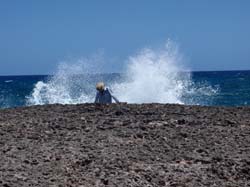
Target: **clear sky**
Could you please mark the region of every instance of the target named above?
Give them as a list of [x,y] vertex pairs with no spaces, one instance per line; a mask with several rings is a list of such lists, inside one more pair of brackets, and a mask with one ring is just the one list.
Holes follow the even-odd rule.
[[141,48],[148,46],[155,46],[162,45],[169,38],[177,42],[191,70],[223,70],[250,69],[250,0],[244,0],[130,0],[42,0],[38,1],[32,0],[0,0],[0,75],[21,74],[47,74],[53,72],[57,63],[71,58],[75,59],[92,55],[102,50],[110,72],[120,71],[123,64],[128,57],[134,54]]

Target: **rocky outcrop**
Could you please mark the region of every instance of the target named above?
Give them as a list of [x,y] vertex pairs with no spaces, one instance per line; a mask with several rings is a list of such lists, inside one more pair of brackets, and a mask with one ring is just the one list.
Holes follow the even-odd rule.
[[153,104],[131,105],[126,104],[114,105],[105,105],[84,104],[80,105],[55,105],[37,106],[0,110],[0,186],[9,187],[31,186],[48,187],[54,187],[107,186],[220,186],[250,186],[250,108],[244,107],[232,108]]

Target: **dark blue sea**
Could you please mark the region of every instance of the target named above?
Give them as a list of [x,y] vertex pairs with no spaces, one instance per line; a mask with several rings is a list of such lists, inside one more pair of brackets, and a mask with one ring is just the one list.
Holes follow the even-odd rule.
[[150,81],[144,82],[139,77],[139,80],[132,80],[126,79],[120,74],[79,75],[70,76],[66,75],[48,76],[0,76],[0,108],[8,108],[31,105],[37,105],[57,103],[68,104],[72,104],[89,102],[93,102],[95,94],[95,85],[97,81],[104,81],[113,90],[113,94],[117,96],[122,102],[135,103],[175,103],[196,105],[219,106],[250,106],[250,71],[211,71],[209,72],[191,72],[187,82],[182,78],[172,81],[171,84],[175,81],[177,86],[169,86],[170,83],[156,85],[159,78],[155,80],[151,76]]

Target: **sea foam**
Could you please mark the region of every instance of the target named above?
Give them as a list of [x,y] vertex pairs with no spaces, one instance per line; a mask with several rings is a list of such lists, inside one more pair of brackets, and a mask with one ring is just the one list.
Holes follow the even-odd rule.
[[122,100],[131,103],[176,103],[183,104],[182,95],[190,81],[190,75],[187,71],[183,72],[184,68],[181,68],[181,57],[176,46],[169,41],[163,49],[154,50],[149,48],[146,48],[140,51],[137,55],[130,57],[127,63],[127,68],[126,68],[124,81],[113,85],[112,87],[115,93]]
[[[90,60],[82,60],[75,63],[64,63],[60,64],[56,73],[46,81],[41,81],[36,84],[32,93],[27,99],[28,105],[48,104],[58,103],[65,104],[89,103],[94,101],[95,93],[95,84],[99,81],[104,81],[112,91],[112,94],[116,96],[121,102],[134,103],[167,103],[190,104],[205,104],[202,99],[203,95],[212,95],[216,94],[217,90],[207,85],[200,83],[199,85],[195,85],[192,81],[191,74],[183,65],[183,59],[179,52],[177,45],[170,41],[168,41],[164,47],[160,49],[144,48],[136,54],[128,58],[124,69],[120,75],[120,77],[108,79],[99,72],[94,72],[93,70],[98,69],[98,65]],[[93,67],[94,63],[97,68]]]

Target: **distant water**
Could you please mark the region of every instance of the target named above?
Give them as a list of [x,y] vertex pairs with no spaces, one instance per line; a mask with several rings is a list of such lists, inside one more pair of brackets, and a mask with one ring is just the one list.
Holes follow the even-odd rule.
[[250,105],[250,71],[200,72],[191,72],[183,64],[183,58],[174,42],[168,40],[163,48],[158,49],[146,48],[131,56],[123,63],[122,74],[103,74],[104,67],[110,65],[108,60],[104,61],[98,61],[98,58],[86,59],[70,62],[60,63],[52,76],[14,76],[0,77],[0,108],[33,105],[55,104],[53,103],[67,104],[90,103],[94,101],[95,95],[95,84],[100,81],[104,81],[107,86],[112,92],[121,102],[134,103],[172,103],[192,105],[212,105],[237,106]]
[[[137,103],[148,103],[152,102],[167,103],[196,104],[194,105],[223,106],[250,106],[250,71],[215,71],[213,72],[192,72],[188,74],[189,82],[179,82],[183,79],[175,80],[177,85],[169,87],[167,90],[162,90],[161,86],[165,83],[158,85],[159,89],[157,91],[157,87],[151,87],[153,83],[147,82],[150,85],[140,84],[140,80],[130,80],[122,74],[109,74],[87,75],[63,75],[62,77],[58,76],[0,76],[0,108],[5,108],[21,106],[41,104],[60,103],[66,104],[69,103],[76,103],[93,102],[95,95],[95,82],[102,80],[106,82],[113,92],[122,102]],[[133,90],[136,86],[141,88]],[[185,78],[186,79],[185,73],[182,73]],[[169,85],[174,83],[168,82]],[[179,77],[183,77],[182,75],[178,75]],[[160,81],[155,80],[156,83]],[[144,87],[139,86],[144,85]]]

